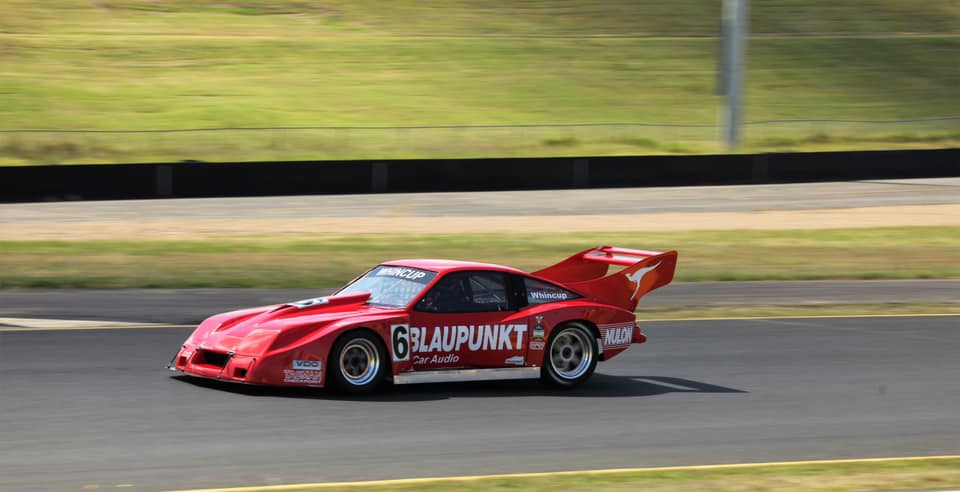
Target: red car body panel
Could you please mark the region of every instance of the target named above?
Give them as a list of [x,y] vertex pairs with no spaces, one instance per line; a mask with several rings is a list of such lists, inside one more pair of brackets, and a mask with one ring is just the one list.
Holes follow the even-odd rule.
[[[635,344],[646,342],[633,313],[641,296],[672,281],[677,259],[677,252],[655,252],[603,246],[582,251],[551,267],[530,273],[498,265],[463,261],[420,259],[391,261],[375,268],[390,267],[399,275],[415,276],[419,270],[436,273],[409,304],[398,307],[371,305],[371,293],[336,294],[327,297],[218,314],[203,321],[187,339],[171,363],[171,369],[190,375],[249,384],[324,387],[332,349],[338,337],[346,332],[359,329],[372,331],[384,343],[393,375],[418,371],[472,368],[539,367],[544,364],[545,346],[554,327],[577,321],[593,329],[601,350],[600,360],[608,360]],[[418,308],[441,279],[455,272],[498,272],[508,276],[519,297],[517,309],[481,312],[427,312]],[[608,275],[611,266],[620,266],[624,269]]]

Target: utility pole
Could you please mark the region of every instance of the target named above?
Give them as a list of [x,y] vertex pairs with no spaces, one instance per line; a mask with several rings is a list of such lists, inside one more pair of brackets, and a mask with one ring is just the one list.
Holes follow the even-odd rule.
[[723,0],[722,22],[720,91],[725,98],[725,105],[723,117],[723,140],[728,150],[736,150],[740,144],[742,117],[746,40],[748,29],[748,0]]

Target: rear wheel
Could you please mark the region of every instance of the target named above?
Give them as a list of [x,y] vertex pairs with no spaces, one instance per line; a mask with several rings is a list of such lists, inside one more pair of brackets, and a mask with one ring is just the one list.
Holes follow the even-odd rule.
[[386,372],[390,366],[389,360],[382,342],[374,333],[364,330],[356,330],[342,335],[334,345],[328,365],[331,386],[348,393],[364,393],[373,391],[383,382]]
[[554,330],[547,344],[544,363],[541,369],[541,379],[546,383],[562,387],[573,387],[587,380],[594,372],[598,359],[597,355],[599,351],[596,339],[587,327],[579,323],[567,323]]

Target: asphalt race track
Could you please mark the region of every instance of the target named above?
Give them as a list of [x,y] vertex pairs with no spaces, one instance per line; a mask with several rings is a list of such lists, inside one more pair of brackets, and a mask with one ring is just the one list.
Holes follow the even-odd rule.
[[[173,324],[196,324],[212,314],[254,306],[276,304],[330,294],[337,289],[262,289],[207,288],[203,289],[136,289],[114,290],[82,289],[20,289],[4,291],[0,298],[0,330],[4,317],[118,321]],[[917,280],[795,281],[683,282],[671,284],[669,288],[659,289],[644,296],[640,307],[661,306],[713,306],[753,304],[771,304],[792,305],[837,303],[936,303],[955,302],[960,288],[960,279],[921,279]]]
[[492,473],[760,461],[947,454],[960,453],[960,317],[896,317],[888,318],[803,319],[659,322],[645,325],[652,340],[601,366],[589,384],[572,391],[549,390],[534,382],[488,383],[402,387],[371,397],[345,398],[321,390],[286,391],[223,385],[177,378],[162,368],[189,330],[168,328],[132,330],[0,332],[0,490],[81,490],[85,488],[146,490]]

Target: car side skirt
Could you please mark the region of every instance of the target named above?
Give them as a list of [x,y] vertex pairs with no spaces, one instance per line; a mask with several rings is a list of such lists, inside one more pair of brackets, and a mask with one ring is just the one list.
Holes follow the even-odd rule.
[[540,367],[518,367],[512,368],[470,369],[453,369],[405,372],[393,376],[394,384],[413,384],[497,380],[507,380],[536,379],[540,377]]

